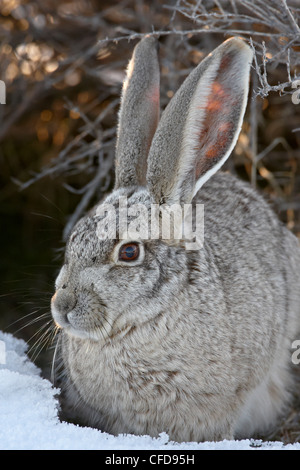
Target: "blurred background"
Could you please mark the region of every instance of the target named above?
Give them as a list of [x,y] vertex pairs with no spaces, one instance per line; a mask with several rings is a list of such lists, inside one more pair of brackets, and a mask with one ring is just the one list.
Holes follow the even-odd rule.
[[[300,7],[298,0],[204,0],[125,0],[121,1],[89,0],[0,0],[0,79],[6,84],[6,104],[0,104],[0,211],[1,219],[0,242],[1,255],[0,272],[0,329],[25,339],[29,345],[29,355],[42,368],[46,377],[51,367],[53,331],[49,307],[55,279],[63,258],[64,241],[76,220],[111,188],[114,182],[114,154],[118,107],[124,71],[136,42],[148,32],[159,38],[161,71],[161,104],[162,110],[186,76],[209,52],[230,36],[243,36],[255,50],[248,107],[239,142],[224,169],[236,174],[264,193],[282,220],[296,235],[300,236],[300,99],[300,31],[299,27]],[[300,439],[299,413],[294,409],[287,425],[283,426],[280,437],[288,441]]]

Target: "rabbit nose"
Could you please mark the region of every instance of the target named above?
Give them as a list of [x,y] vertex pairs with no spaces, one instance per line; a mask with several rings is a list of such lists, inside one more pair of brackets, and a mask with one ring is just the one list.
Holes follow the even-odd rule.
[[67,285],[63,285],[60,289],[59,288],[52,298],[52,303],[55,308],[60,314],[65,316],[76,306],[77,300],[74,293],[71,290],[67,289]]

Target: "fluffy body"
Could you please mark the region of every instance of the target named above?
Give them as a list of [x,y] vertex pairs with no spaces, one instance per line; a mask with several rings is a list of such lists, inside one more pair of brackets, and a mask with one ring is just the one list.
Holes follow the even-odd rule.
[[[98,329],[97,338],[81,338],[62,332],[62,353],[67,373],[64,388],[65,398],[80,421],[114,434],[123,433],[147,434],[155,436],[164,431],[175,441],[210,440],[247,436],[262,432],[275,423],[288,399],[292,384],[290,374],[291,358],[290,351],[291,343],[300,325],[300,277],[299,273],[300,257],[297,239],[280,223],[266,202],[249,187],[227,174],[219,173],[206,183],[196,201],[205,204],[205,236],[203,249],[195,252],[155,241],[145,242],[145,262],[139,267],[116,266],[108,261],[110,253],[106,243],[101,244],[97,238],[92,214],[80,222],[73,234],[72,252],[67,254],[65,272],[59,284],[74,282],[73,288],[82,293],[78,299],[76,328],[86,331]],[[141,189],[128,198],[129,205],[150,197]],[[222,204],[217,200],[220,190],[223,196]],[[119,197],[119,190],[109,200]],[[91,262],[97,254],[97,263]]]
[[[159,76],[155,39],[147,37],[136,46],[123,89],[116,153],[116,185],[114,191],[76,225],[67,244],[65,262],[56,281],[56,292],[52,299],[52,312],[55,322],[62,328],[60,346],[64,370],[62,383],[64,415],[113,434],[126,433],[157,435],[166,431],[174,441],[211,440],[249,437],[274,425],[288,402],[293,385],[290,372],[292,340],[300,333],[300,252],[297,239],[281,224],[267,203],[248,185],[225,173],[216,173],[229,155],[237,140],[246,106],[252,51],[242,40],[235,38],[226,41],[204,60],[185,81],[164,111],[157,128]],[[121,196],[127,198],[129,208],[136,204],[143,204],[147,224],[151,204],[204,204],[204,246],[197,250],[188,250],[184,239],[122,240],[119,206]],[[112,224],[108,224],[108,237],[100,227],[105,205],[113,206],[117,219],[115,235]],[[119,255],[125,243],[139,244],[139,256],[126,262]]]

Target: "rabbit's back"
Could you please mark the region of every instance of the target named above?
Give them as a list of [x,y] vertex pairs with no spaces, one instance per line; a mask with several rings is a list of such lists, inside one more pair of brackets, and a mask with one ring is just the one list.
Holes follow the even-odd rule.
[[251,434],[251,430],[267,428],[287,401],[292,387],[290,370],[291,366],[291,350],[292,342],[300,333],[300,252],[298,239],[279,221],[268,202],[248,185],[228,174],[218,173],[202,188],[196,202],[205,204],[205,246],[211,254],[211,258],[222,282],[227,308],[229,329],[232,333],[232,372],[244,375],[244,383],[251,384],[250,376],[261,380],[248,396],[236,429],[242,436]]
[[[283,323],[288,324],[294,320],[300,329],[300,256],[299,241],[278,219],[271,207],[262,196],[248,185],[229,174],[220,172],[210,179],[199,193],[196,199],[196,203],[204,204],[205,217],[204,226],[204,238],[206,248],[212,250],[214,258],[224,285],[224,291],[228,293],[231,308],[243,298],[244,303],[247,297],[253,304],[261,303],[262,310],[264,305],[269,308],[270,304],[274,304],[274,312],[277,308],[285,313],[280,315]],[[295,323],[291,331],[295,334]]]

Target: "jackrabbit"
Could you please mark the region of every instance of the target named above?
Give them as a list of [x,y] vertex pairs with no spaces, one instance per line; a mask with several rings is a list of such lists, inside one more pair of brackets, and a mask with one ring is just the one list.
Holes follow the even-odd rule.
[[[60,345],[64,371],[62,383],[63,405],[67,416],[75,416],[83,423],[113,434],[126,433],[155,436],[164,431],[175,441],[221,440],[251,436],[274,425],[288,402],[293,384],[290,371],[292,340],[300,331],[300,252],[297,240],[277,219],[269,205],[251,187],[227,173],[217,172],[230,154],[238,138],[247,102],[252,50],[242,39],[232,38],[224,42],[203,60],[188,77],[169,103],[159,121],[159,71],[156,42],[153,37],[145,37],[135,48],[123,87],[116,150],[116,179],[114,191],[77,223],[67,242],[65,261],[56,282],[56,291],[51,303],[53,319],[61,329]],[[161,236],[139,236],[139,229],[128,231],[128,224],[135,221],[132,210],[137,206],[141,209],[137,219],[146,226],[152,223],[152,205],[157,209],[173,206],[184,208],[191,206],[193,231],[179,237],[174,235],[176,225],[169,238]],[[204,238],[197,248],[188,243],[197,226],[195,207],[204,207]],[[120,221],[125,210],[119,200],[127,203],[127,225]]]

